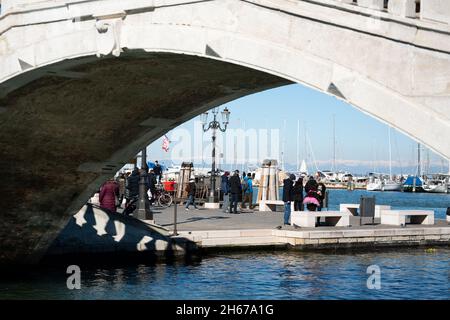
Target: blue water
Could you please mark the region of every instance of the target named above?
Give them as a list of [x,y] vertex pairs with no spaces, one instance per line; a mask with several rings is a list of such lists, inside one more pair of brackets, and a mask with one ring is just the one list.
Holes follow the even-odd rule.
[[[436,219],[445,219],[446,210],[450,205],[450,194],[415,193],[401,192],[370,192],[363,190],[356,190],[352,191],[337,189],[329,189],[329,210],[339,210],[339,205],[342,203],[360,203],[360,196],[369,197],[375,196],[376,205],[391,205],[392,209],[413,209],[418,210],[422,209],[427,210],[434,210]],[[255,203],[257,196],[257,187],[253,197]],[[280,200],[282,197],[282,188],[280,188]]]
[[[177,262],[173,264],[88,267],[81,264],[81,290],[69,290],[66,286],[66,266],[32,269],[12,274],[0,272],[0,299],[245,299],[450,299],[450,246],[444,247],[430,247],[369,250],[361,252],[332,253],[287,251],[240,253],[227,253],[204,257],[201,261],[189,264]],[[386,204],[398,208],[421,208],[434,210],[437,218],[445,218],[445,210],[450,204],[450,195],[401,193],[395,192],[376,192],[336,190],[330,190],[330,209],[337,210],[340,203],[358,203],[361,195],[375,195],[377,204]],[[380,268],[380,289],[368,289],[367,284],[367,268],[373,264]]]

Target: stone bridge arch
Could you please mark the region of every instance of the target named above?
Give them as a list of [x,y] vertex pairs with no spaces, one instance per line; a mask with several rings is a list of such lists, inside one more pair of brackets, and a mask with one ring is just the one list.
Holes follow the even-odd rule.
[[141,148],[177,125],[212,107],[251,93],[295,82],[338,97],[420,141],[450,159],[450,89],[450,28],[448,24],[396,16],[387,12],[346,4],[341,1],[235,0],[211,1],[164,0],[144,1],[43,1],[7,6],[0,19],[0,171],[4,177],[0,183],[0,193],[9,199],[3,210],[1,225],[2,261],[33,260],[42,254],[59,231],[99,185]]

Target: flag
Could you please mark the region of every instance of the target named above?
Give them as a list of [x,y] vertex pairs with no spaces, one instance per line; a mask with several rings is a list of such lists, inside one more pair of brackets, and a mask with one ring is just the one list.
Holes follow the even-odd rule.
[[162,145],[162,149],[166,152],[168,152],[169,148],[170,141],[166,135],[165,134],[163,140]]

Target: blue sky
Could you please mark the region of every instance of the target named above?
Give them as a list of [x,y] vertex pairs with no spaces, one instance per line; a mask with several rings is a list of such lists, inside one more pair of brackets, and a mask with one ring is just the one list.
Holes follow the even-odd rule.
[[[294,84],[254,94],[225,104],[231,112],[229,128],[279,129],[280,137],[280,149],[284,151],[284,160],[286,168],[290,169],[297,167],[297,124],[300,120],[300,159],[306,158],[309,168],[330,169],[333,156],[333,116],[335,120],[337,169],[363,173],[374,170],[387,172],[389,161],[388,126],[379,121],[367,115],[350,105],[333,97],[298,84]],[[391,141],[393,166],[394,173],[413,173],[417,160],[417,143],[394,129],[391,129]],[[430,163],[431,171],[448,171],[448,162],[425,148],[422,151],[425,168]],[[148,150],[150,158],[168,161],[171,157],[171,153],[165,153],[161,148],[162,138],[151,144]],[[178,129],[184,129],[193,134],[195,121],[200,121],[198,117],[181,125]],[[177,140],[172,131],[167,134],[171,141],[170,148],[180,147],[181,141]],[[204,161],[209,165],[211,159],[205,155]],[[307,136],[306,143],[307,147],[305,153],[305,126]],[[210,138],[210,133],[206,133],[205,139]]]

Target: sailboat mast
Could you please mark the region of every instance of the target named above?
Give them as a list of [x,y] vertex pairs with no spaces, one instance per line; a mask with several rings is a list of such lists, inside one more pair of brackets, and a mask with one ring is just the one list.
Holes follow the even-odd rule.
[[331,171],[335,171],[336,169],[336,144],[335,127],[335,115],[334,113],[332,118],[333,126],[333,163],[332,167],[333,167]]
[[300,149],[299,145],[300,129],[300,120],[298,120],[297,123],[297,155],[297,170],[299,173],[300,169]]
[[417,174],[420,178],[421,174],[421,154],[420,156],[421,150],[420,151],[421,147],[420,143],[418,143],[418,154],[417,152],[418,156],[418,174]]
[[391,141],[391,129],[389,125],[388,129],[388,133],[389,149],[389,179],[392,179],[392,158]]

